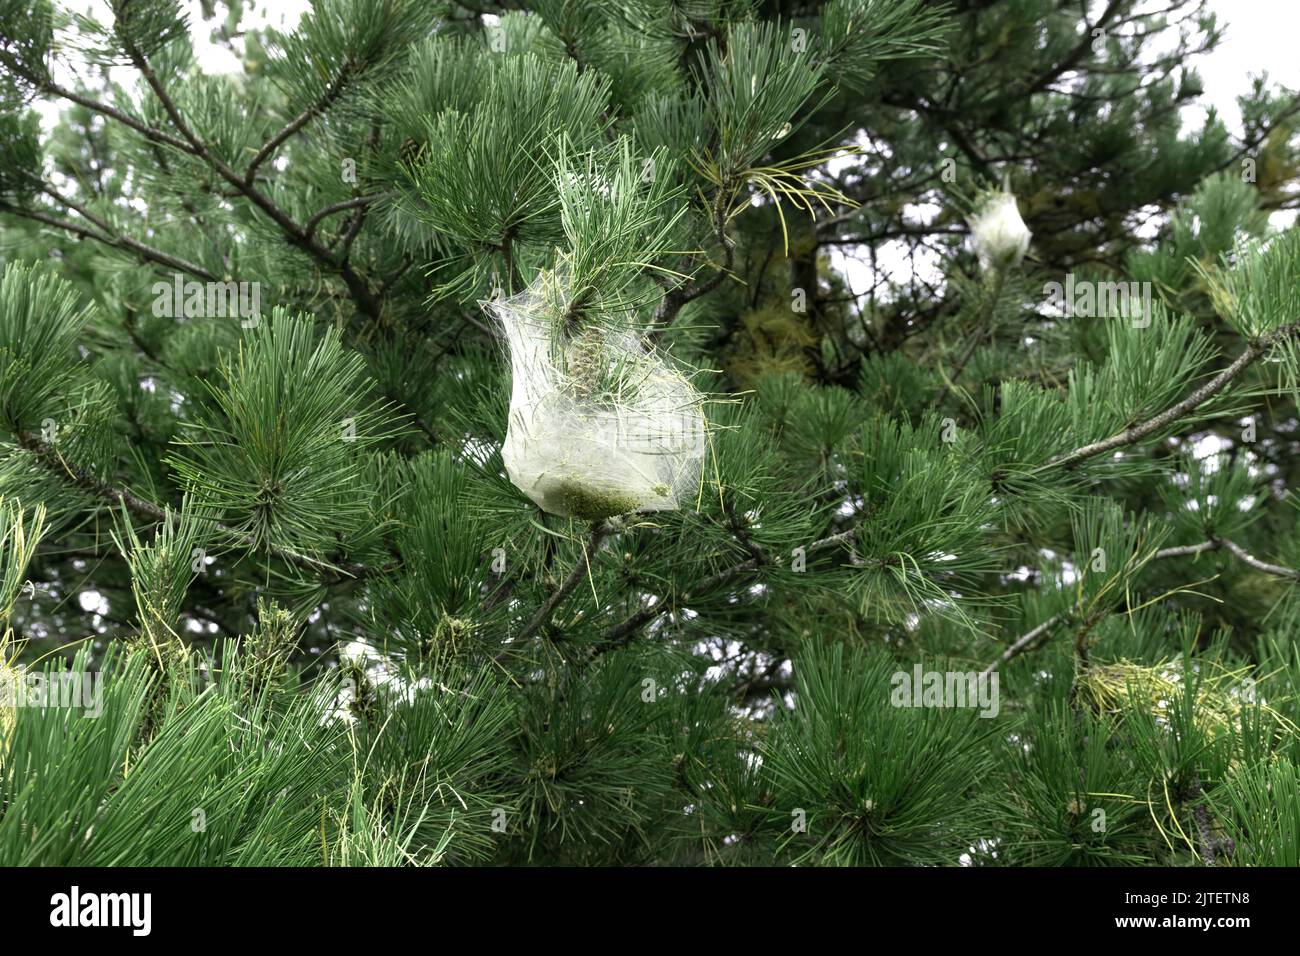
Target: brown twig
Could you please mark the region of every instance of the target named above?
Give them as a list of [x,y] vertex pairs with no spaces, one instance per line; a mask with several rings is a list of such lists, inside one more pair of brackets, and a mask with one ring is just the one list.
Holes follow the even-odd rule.
[[345,64],[317,101],[306,108],[290,121],[261,147],[251,160],[245,174],[245,181],[252,185],[257,168],[276,151],[279,147],[312,119],[324,112],[341,94],[351,74],[350,68]]
[[143,53],[135,45],[128,42],[124,47],[133,64],[161,104],[172,123],[190,147],[190,151],[202,159],[220,176],[270,218],[280,229],[290,244],[302,250],[339,277],[344,283],[358,310],[368,318],[377,319],[381,313],[380,302],[366,280],[350,266],[346,252],[338,259],[273,201],[211,151],[191,129]]
[[304,227],[304,233],[308,238],[312,238],[319,223],[329,216],[339,212],[367,206],[386,197],[388,194],[373,194],[365,196],[361,196],[331,204],[318,210],[308,219]]

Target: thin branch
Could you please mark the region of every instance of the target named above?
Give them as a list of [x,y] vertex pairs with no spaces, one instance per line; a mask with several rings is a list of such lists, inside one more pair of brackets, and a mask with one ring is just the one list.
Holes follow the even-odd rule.
[[1248,565],[1262,572],[1279,576],[1295,578],[1300,578],[1300,571],[1293,569],[1265,562],[1255,557],[1230,540],[1223,539],[1222,544],[1236,557]]
[[232,186],[247,198],[277,224],[291,244],[307,253],[342,279],[360,312],[369,318],[379,318],[380,304],[367,281],[351,268],[346,255],[336,260],[330,251],[311,236],[273,201],[253,186],[210,151],[191,129],[142,52],[132,44],[127,43],[126,50],[133,63],[160,102],[171,121],[195,153]]
[[306,223],[303,230],[306,237],[310,239],[314,235],[316,228],[323,219],[338,212],[359,207],[364,207],[385,197],[388,194],[374,194],[367,196],[360,196],[323,207],[311,216]]
[[42,184],[39,190],[64,206],[80,215],[107,235],[100,235],[53,218],[5,204],[5,208],[17,215],[69,230],[85,238],[90,238],[107,245],[134,252],[146,260],[188,273],[208,281],[219,281],[217,276],[202,266],[146,244],[118,232],[105,220],[74,201],[64,196],[48,185]]
[[[19,445],[31,453],[47,468],[68,478],[73,485],[92,496],[115,506],[124,506],[131,512],[150,521],[164,521],[167,513],[164,508],[125,489],[115,487],[87,472],[73,466],[52,446],[30,432],[21,431],[16,434]],[[370,571],[362,565],[350,563],[338,564],[309,556],[288,548],[267,544],[264,549],[272,556],[317,573],[324,571],[341,572],[349,578],[358,579],[367,575]],[[215,529],[228,537],[234,543],[248,548],[257,544],[251,535],[218,523]]]
[[1192,545],[1174,546],[1157,551],[1153,559],[1157,560],[1171,557],[1190,556],[1198,555],[1207,551],[1216,550],[1219,546],[1219,542],[1211,540]]
[[184,141],[144,123],[117,109],[63,87],[49,79],[34,76],[22,69],[17,60],[0,51],[0,62],[43,92],[72,102],[111,118],[134,130],[154,142],[167,145],[187,153],[194,153],[193,147]]
[[1300,570],[1266,562],[1253,555],[1231,540],[1220,538],[1214,538],[1192,545],[1170,547],[1159,551],[1154,555],[1158,559],[1172,557],[1197,555],[1209,551],[1224,549],[1252,568],[1271,575],[1300,579]]
[[946,378],[944,388],[934,403],[936,407],[940,407],[955,387],[957,380],[963,372],[990,326],[993,314],[1001,297],[1007,276],[1007,267],[999,267],[995,269],[991,286],[977,313],[974,330],[966,348],[956,364],[951,375]]
[[734,248],[726,235],[727,207],[729,203],[729,191],[720,186],[715,197],[712,213],[715,238],[723,249],[723,261],[714,274],[702,282],[688,282],[674,287],[666,292],[655,312],[647,330],[647,336],[652,340],[658,338],[673,322],[680,311],[686,304],[707,294],[717,288],[734,267]]
[[1031,646],[1065,618],[1065,614],[1057,614],[1037,626],[1019,638],[1005,649],[998,659],[989,664],[982,673],[983,678],[989,676],[1002,664],[1012,660]]
[[1300,320],[1278,328],[1252,341],[1236,360],[1210,380],[1181,401],[1152,417],[1109,438],[1088,444],[1054,457],[1040,467],[1039,471],[1054,467],[1070,468],[1084,461],[1115,449],[1135,443],[1170,426],[1218,393],[1247,368],[1266,354],[1272,346],[1300,330]]
[[276,149],[314,118],[324,112],[341,94],[351,73],[346,64],[338,75],[331,82],[317,101],[306,108],[289,122],[259,149],[250,162],[245,174],[244,180],[249,186],[253,183],[258,167],[276,151]]
[[1091,25],[1084,21],[1084,29],[1079,40],[1075,46],[1062,60],[1029,84],[1026,93],[1031,94],[1042,91],[1065,73],[1075,69],[1094,43],[1094,29],[1104,29],[1110,19],[1119,11],[1120,3],[1116,0],[1111,0],[1097,21]]
[[[1197,544],[1174,546],[1157,551],[1152,559],[1159,560],[1168,558],[1194,556],[1221,549],[1225,549],[1253,568],[1276,576],[1300,579],[1300,571],[1262,561],[1249,553],[1230,540],[1215,538]],[[998,659],[989,665],[983,672],[985,676],[992,673],[1000,664],[1005,663],[1031,648],[1040,637],[1066,617],[1063,613],[1053,616],[1018,639],[1006,648]]]
[[362,206],[357,208],[344,236],[339,255],[339,262],[342,267],[349,268],[350,254],[353,244],[360,233],[367,211],[368,206]]
[[612,530],[606,522],[599,522],[592,529],[589,540],[584,543],[582,558],[574,566],[559,587],[555,589],[545,602],[527,623],[512,643],[517,646],[521,644],[530,637],[548,621],[555,610],[569,595],[589,571],[591,559],[603,540]]
[[144,259],[190,273],[210,281],[215,281],[216,277],[202,267],[125,236],[118,235],[106,236],[93,230],[57,218],[38,211],[0,202],[0,211],[66,231],[81,238],[95,241],[108,246],[135,252]]
[[383,299],[396,283],[409,269],[413,263],[413,259],[407,258],[397,271],[382,283],[378,292],[378,297]]

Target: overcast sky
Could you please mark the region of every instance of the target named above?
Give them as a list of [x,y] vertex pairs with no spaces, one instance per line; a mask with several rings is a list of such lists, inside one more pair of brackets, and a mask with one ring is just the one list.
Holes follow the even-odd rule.
[[[1210,6],[1227,26],[1225,40],[1215,52],[1196,61],[1206,85],[1205,100],[1216,106],[1231,126],[1240,119],[1233,98],[1248,89],[1248,75],[1267,71],[1271,78],[1293,88],[1300,87],[1300,57],[1296,50],[1297,36],[1300,32],[1300,0],[1210,0]],[[185,0],[183,5],[189,10],[196,51],[204,69],[215,72],[238,69],[238,62],[229,52],[209,43],[207,39],[215,21],[203,22],[198,0]],[[255,11],[246,18],[249,23],[260,25],[270,24],[282,29],[292,27],[309,5],[305,0],[260,0]],[[72,0],[64,8],[89,12],[102,19],[107,19],[107,4],[100,0]]]
[[[1249,89],[1251,75],[1266,73],[1272,81],[1300,90],[1300,58],[1295,48],[1300,29],[1300,0],[1210,0],[1210,7],[1226,27],[1224,40],[1215,51],[1194,61],[1205,85],[1204,105],[1183,110],[1184,123],[1189,127],[1198,127],[1204,119],[1206,106],[1213,105],[1230,129],[1237,130],[1241,118],[1234,99]],[[198,0],[186,0],[199,63],[206,72],[227,72],[241,69],[240,61],[230,51],[207,41],[215,21],[203,22]],[[246,25],[271,25],[281,29],[291,28],[310,5],[304,0],[258,0],[257,9],[246,17]],[[871,279],[866,264],[854,258],[855,249],[839,248],[833,251],[833,264],[848,276],[854,292],[865,290]],[[107,5],[101,0],[74,0],[64,8],[86,11],[103,20],[107,19]],[[877,252],[881,267],[895,273],[909,268],[906,259],[883,248]],[[58,107],[57,103],[36,104],[48,126],[54,121]],[[129,82],[129,68],[123,68],[116,77]]]

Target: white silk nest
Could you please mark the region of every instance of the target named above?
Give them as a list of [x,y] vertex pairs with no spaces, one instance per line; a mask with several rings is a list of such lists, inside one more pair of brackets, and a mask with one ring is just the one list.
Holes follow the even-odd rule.
[[986,197],[975,214],[968,221],[975,250],[984,269],[1002,269],[1018,265],[1027,252],[1032,235],[1020,214],[1015,196],[1009,190]]
[[572,333],[566,328],[569,299],[561,275],[543,271],[529,289],[513,297],[483,303],[501,324],[509,351],[513,379],[507,432],[501,453],[510,481],[547,513],[595,521],[626,513],[674,510],[694,501],[698,494],[707,443],[702,394],[631,328],[613,324],[588,325]]

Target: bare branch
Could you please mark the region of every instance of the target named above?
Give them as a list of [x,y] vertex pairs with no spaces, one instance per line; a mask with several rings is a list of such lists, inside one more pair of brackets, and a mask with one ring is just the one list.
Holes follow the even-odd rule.
[[1192,556],[1211,551],[1223,549],[1228,551],[1248,566],[1265,573],[1281,577],[1300,578],[1300,571],[1264,561],[1253,555],[1230,539],[1213,538],[1204,542],[1192,545],[1170,547],[1159,551],[1154,555],[1158,559],[1182,556]]
[[21,65],[15,58],[0,51],[0,60],[5,66],[41,91],[55,97],[62,98],[113,119],[139,133],[154,142],[167,145],[187,153],[193,153],[194,149],[190,144],[167,133],[150,126],[113,107],[70,90],[47,78],[37,77],[22,69]]
[[982,673],[985,678],[994,672],[1000,664],[1008,662],[1026,650],[1064,619],[1064,614],[1057,614],[1037,626],[1019,638],[1005,649],[998,659],[988,665]]
[[376,194],[372,195],[356,197],[323,207],[311,216],[304,227],[304,234],[310,239],[321,221],[329,216],[339,212],[360,207],[365,207],[383,198],[385,194]]
[[[57,218],[38,211],[0,202],[0,210],[16,216],[64,230],[83,239],[89,239],[105,245],[133,252],[145,260],[170,267],[196,276],[207,281],[217,281],[217,277],[203,267],[138,241],[130,237],[115,233],[99,219],[86,216],[92,223],[104,230],[108,235]],[[70,208],[78,212],[82,210],[59,197]]]
[[[1216,538],[1195,544],[1169,547],[1155,552],[1154,559],[1194,556],[1224,548],[1251,567],[1269,574],[1296,579],[1300,579],[1300,571],[1262,561],[1229,540]],[[999,658],[985,668],[983,675],[991,674],[1000,664],[1007,662],[1029,649],[1050,629],[1063,621],[1066,615],[1062,613],[1055,615],[1025,634],[1007,647]]]

